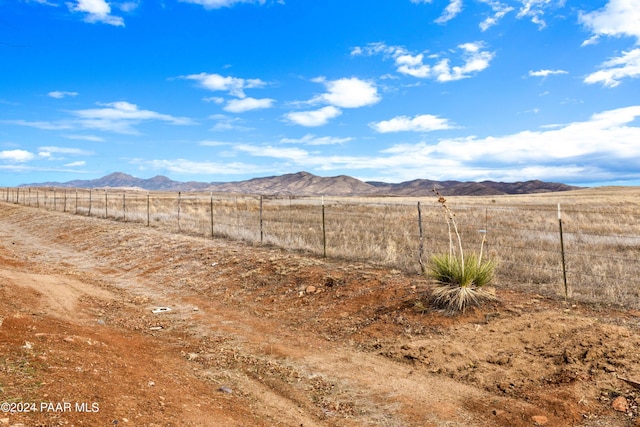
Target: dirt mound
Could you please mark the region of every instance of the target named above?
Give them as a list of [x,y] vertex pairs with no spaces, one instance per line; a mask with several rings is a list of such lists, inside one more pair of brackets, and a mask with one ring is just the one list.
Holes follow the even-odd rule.
[[[363,264],[317,258],[266,247],[254,247],[241,243],[162,233],[142,226],[0,204],[0,401],[9,403],[15,412],[0,413],[0,425],[23,425],[248,426],[272,425],[293,426],[456,426],[567,426],[638,426],[640,390],[617,377],[640,379],[640,313],[582,305],[498,288],[500,302],[451,318],[419,306],[430,286],[423,278]],[[17,412],[18,404],[35,403],[37,411]]]

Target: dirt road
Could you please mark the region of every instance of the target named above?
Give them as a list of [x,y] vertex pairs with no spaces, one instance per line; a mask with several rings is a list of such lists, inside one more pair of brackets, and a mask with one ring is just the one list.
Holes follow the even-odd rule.
[[0,402],[13,412],[0,412],[0,425],[254,426],[568,426],[637,426],[640,391],[617,377],[640,379],[640,313],[577,305],[553,298],[515,292],[509,284],[497,284],[500,303],[453,318],[415,306],[429,290],[425,279],[362,264],[320,258],[237,242],[165,233],[138,224],[122,223],[0,203]]

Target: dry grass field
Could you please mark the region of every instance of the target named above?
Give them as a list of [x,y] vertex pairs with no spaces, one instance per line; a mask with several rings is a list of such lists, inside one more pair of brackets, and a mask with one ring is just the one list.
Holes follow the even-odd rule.
[[[322,226],[322,205],[319,199],[268,199],[255,197],[227,196],[212,200],[204,195],[181,195],[134,193],[93,193],[89,215],[88,199],[70,197],[59,190],[13,199],[13,192],[0,201],[0,406],[0,425],[19,426],[113,425],[136,426],[639,426],[640,390],[631,381],[640,379],[640,316],[634,279],[636,194],[630,189],[550,195],[482,199],[451,198],[466,240],[474,248],[481,228],[488,231],[490,252],[502,265],[496,281],[497,301],[452,318],[429,308],[427,298],[431,285],[417,270],[417,199],[325,199],[325,230]],[[441,216],[428,198],[422,200],[425,256],[449,245]],[[558,245],[557,202],[562,203],[568,273],[574,299],[564,300]],[[327,256],[323,257],[325,235]]]
[[[426,262],[430,255],[448,250],[449,238],[443,214],[434,197],[414,198],[381,197],[349,198],[276,197],[201,193],[173,193],[109,190],[34,189],[4,189],[4,201],[70,213],[144,224],[157,229],[207,237],[224,237],[258,244],[264,244],[336,258],[367,262],[398,269],[406,273],[420,272],[420,259]],[[607,187],[556,193],[492,197],[450,197],[449,204],[455,212],[467,250],[478,250],[483,237],[487,238],[487,255],[498,262],[496,285],[550,295],[564,295],[576,300],[618,305],[640,309],[640,260],[636,253],[640,247],[640,189],[633,187]],[[562,241],[558,216],[558,205],[562,216]]]

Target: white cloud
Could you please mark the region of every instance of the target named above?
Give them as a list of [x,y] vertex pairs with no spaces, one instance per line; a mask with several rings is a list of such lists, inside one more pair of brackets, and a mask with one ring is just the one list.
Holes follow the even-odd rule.
[[223,109],[230,112],[239,113],[259,109],[271,108],[275,100],[267,98],[259,99],[248,97],[245,98],[229,100],[227,104]]
[[483,32],[487,30],[491,27],[495,25],[508,13],[514,10],[514,8],[498,1],[490,0],[480,0],[489,5],[494,13],[493,15],[488,17],[478,25]]
[[556,7],[562,7],[566,0],[519,0],[522,5],[519,10],[517,16],[518,19],[526,17],[530,18],[532,23],[537,24],[540,29],[547,27],[544,19],[546,9]]
[[307,134],[300,138],[283,138],[279,141],[282,143],[291,143],[309,145],[317,146],[322,145],[330,145],[341,144],[352,141],[354,139],[350,137],[318,137],[313,134]]
[[373,122],[368,125],[378,132],[382,133],[399,132],[403,131],[426,132],[450,129],[455,127],[447,120],[433,115],[426,114],[424,115],[417,115],[412,118],[405,116],[398,116],[386,121]]
[[635,37],[638,43],[640,40],[640,0],[609,0],[607,4],[601,9],[588,13],[581,13],[578,20],[594,34],[591,38],[585,41],[583,45],[595,43],[600,36],[606,36],[619,37],[624,36]]
[[48,93],[48,96],[53,98],[60,99],[70,96],[70,97],[74,97],[78,95],[78,93],[76,92],[62,91],[53,91]]
[[494,58],[494,53],[486,51],[482,51],[483,43],[479,42],[467,43],[457,46],[463,50],[463,55],[464,65],[449,67],[449,59],[443,59],[433,67],[433,71],[438,81],[443,82],[459,80],[470,77],[474,73],[479,72],[489,67],[489,63]]
[[484,42],[463,43],[458,46],[463,61],[463,65],[450,66],[450,58],[439,59],[440,55],[430,55],[430,59],[438,60],[435,65],[425,64],[425,55],[422,53],[414,55],[402,46],[388,46],[381,42],[371,43],[365,47],[357,47],[352,50],[351,54],[355,56],[360,55],[376,55],[380,54],[394,59],[396,69],[399,73],[419,78],[430,78],[440,82],[447,82],[467,78],[489,67],[491,61],[494,57],[494,53],[484,50]]
[[299,125],[309,127],[317,127],[326,124],[331,119],[341,115],[341,110],[333,106],[328,106],[315,110],[286,113],[284,117],[288,120]]
[[185,159],[176,159],[172,160],[162,159],[153,160],[133,159],[130,163],[140,166],[140,169],[165,170],[172,173],[191,175],[201,174],[210,175],[241,175],[246,174],[249,170],[255,173],[259,173],[268,170],[254,164],[239,162],[229,162],[193,161]]
[[568,72],[564,70],[555,70],[541,69],[543,70],[538,70],[536,71],[530,70],[528,74],[529,76],[534,77],[541,77],[545,78],[549,76],[550,75],[557,75],[568,74]]
[[28,151],[23,150],[19,149],[11,150],[0,151],[0,160],[19,163],[26,162],[34,158],[34,154]]
[[53,155],[92,155],[94,154],[90,151],[76,148],[49,146],[38,147],[38,156],[46,158],[52,158]]
[[220,97],[207,97],[202,99],[205,102],[212,102],[216,104],[223,104],[225,100],[224,98]]
[[267,84],[259,79],[246,79],[227,76],[223,76],[219,74],[215,74],[199,73],[200,74],[195,74],[183,76],[180,78],[197,81],[204,88],[213,91],[224,91],[234,96],[241,98],[246,97],[243,90],[250,88],[258,88],[263,87]]
[[443,24],[454,18],[456,16],[462,11],[463,5],[462,0],[450,0],[450,2],[445,9],[440,17],[435,20],[434,22]]
[[239,3],[256,3],[261,5],[265,4],[265,0],[178,0],[186,3],[191,3],[203,6],[207,9],[217,9],[225,7],[231,7]]
[[6,120],[1,122],[5,123],[17,125],[31,127],[44,130],[62,130],[73,129],[74,127],[72,123],[68,121],[51,122],[49,121],[37,121],[15,120]]
[[62,165],[65,167],[81,167],[86,165],[86,162],[84,161],[75,161],[77,162],[73,162]]
[[381,99],[377,92],[377,87],[373,82],[359,79],[354,77],[352,78],[342,78],[337,80],[327,81],[323,78],[314,79],[315,82],[324,84],[328,92],[315,97],[309,102],[314,103],[323,102],[335,106],[343,108],[357,108],[377,103]]
[[92,135],[65,135],[64,137],[68,139],[77,140],[81,140],[93,142],[104,142],[105,140],[104,138]]
[[475,136],[453,139],[443,139],[436,143],[398,144],[382,152],[389,156],[370,161],[372,165],[379,163],[398,168],[398,173],[413,173],[420,177],[425,165],[430,165],[433,179],[456,177],[460,179],[487,179],[510,180],[535,179],[542,176],[564,182],[584,182],[586,176],[595,181],[607,180],[617,175],[625,175],[625,166],[629,169],[628,174],[640,179],[640,163],[632,159],[640,159],[640,127],[628,126],[640,116],[640,106],[632,106],[595,114],[589,120],[571,123],[548,130],[536,131],[526,131],[500,137],[479,138]]
[[250,128],[243,126],[242,123],[244,123],[243,119],[236,117],[232,117],[222,114],[218,114],[208,117],[211,119],[216,121],[216,124],[210,130],[217,131],[232,131],[230,130],[243,131],[250,130]]
[[640,78],[640,47],[629,51],[623,52],[622,56],[608,60],[601,65],[602,69],[587,76],[583,81],[589,84],[600,83],[608,87],[615,87],[619,85],[622,78]]
[[190,119],[183,117],[177,117],[148,110],[140,110],[137,105],[122,101],[109,103],[97,104],[105,108],[100,108],[80,110],[73,111],[72,114],[79,118],[77,122],[83,127],[118,133],[129,134],[137,134],[138,132],[133,126],[146,121],[162,121],[177,125],[193,124]]
[[100,22],[111,25],[118,26],[124,26],[124,22],[123,18],[111,15],[111,6],[104,0],[76,0],[76,3],[66,3],[71,11],[75,12],[86,13],[85,21],[91,23]]

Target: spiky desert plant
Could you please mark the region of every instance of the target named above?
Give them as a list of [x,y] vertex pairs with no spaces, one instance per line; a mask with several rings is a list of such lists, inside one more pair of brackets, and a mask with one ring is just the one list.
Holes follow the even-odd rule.
[[[449,254],[437,254],[432,256],[427,274],[436,282],[432,292],[433,302],[436,307],[442,309],[451,314],[464,311],[469,305],[478,305],[487,301],[495,300],[495,295],[486,288],[493,278],[495,269],[495,261],[482,261],[483,248],[486,238],[486,233],[484,229],[479,255],[472,253],[465,255],[463,249],[462,241],[453,212],[446,203],[446,199],[434,188],[434,192],[445,213],[445,217],[449,233]],[[457,247],[454,243],[453,233],[455,232]]]

